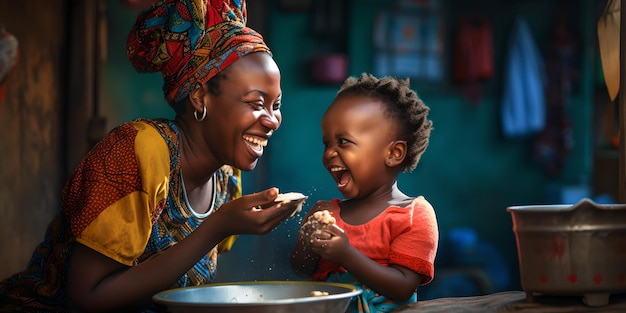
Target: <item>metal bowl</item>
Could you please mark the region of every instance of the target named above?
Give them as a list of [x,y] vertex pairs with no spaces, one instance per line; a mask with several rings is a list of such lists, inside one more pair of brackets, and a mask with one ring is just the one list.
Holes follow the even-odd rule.
[[[254,282],[242,282],[220,283],[166,290],[153,296],[155,302],[165,305],[170,312],[177,313],[213,312],[218,313],[228,313],[232,312],[241,313],[251,312],[256,313],[279,313],[283,312],[316,313],[344,313],[348,307],[352,297],[359,295],[362,291],[348,284],[321,282],[291,281],[256,281]],[[329,295],[319,296],[312,296],[313,291],[327,292]]]
[[600,205],[588,199],[584,199],[573,205],[547,205],[515,206],[506,208],[512,214],[513,230],[516,237],[522,287],[526,292],[528,301],[533,301],[533,293],[553,295],[562,295],[583,296],[583,302],[589,306],[603,306],[609,304],[609,295],[626,292],[626,204]]

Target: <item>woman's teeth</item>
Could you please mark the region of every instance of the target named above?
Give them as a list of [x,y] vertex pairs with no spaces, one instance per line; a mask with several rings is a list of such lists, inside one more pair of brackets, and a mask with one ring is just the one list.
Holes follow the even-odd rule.
[[262,139],[257,137],[249,136],[243,136],[243,139],[249,143],[250,143],[256,146],[257,149],[267,146],[268,142],[268,140],[266,139]]

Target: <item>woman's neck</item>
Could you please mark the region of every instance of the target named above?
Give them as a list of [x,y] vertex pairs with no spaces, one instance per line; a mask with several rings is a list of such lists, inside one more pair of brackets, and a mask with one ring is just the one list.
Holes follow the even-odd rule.
[[193,127],[184,119],[177,117],[175,121],[179,129],[179,153],[181,168],[183,174],[188,188],[201,187],[207,184],[214,174],[221,166],[215,159],[206,146],[207,145],[197,144],[205,142],[195,134],[201,133],[198,129],[194,131]]
[[214,181],[212,179],[215,173],[221,165],[216,162],[210,162],[213,158],[206,147],[197,144],[198,142],[203,143],[200,137],[193,138],[194,134],[200,133],[199,130],[193,130],[191,125],[181,118],[177,118],[175,121],[179,129],[179,147],[180,169],[188,201],[195,212],[201,214],[209,210],[212,202]]

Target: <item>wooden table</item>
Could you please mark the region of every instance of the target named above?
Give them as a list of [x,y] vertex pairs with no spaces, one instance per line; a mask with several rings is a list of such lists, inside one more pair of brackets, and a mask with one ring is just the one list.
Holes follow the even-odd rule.
[[611,295],[608,306],[596,307],[589,307],[582,302],[583,296],[557,296],[535,295],[533,302],[527,301],[526,293],[522,291],[507,291],[482,296],[442,298],[437,299],[420,301],[397,308],[393,313],[433,313],[437,312],[454,313],[489,313],[493,312],[554,313],[587,312],[618,313],[622,313],[626,312],[626,294]]

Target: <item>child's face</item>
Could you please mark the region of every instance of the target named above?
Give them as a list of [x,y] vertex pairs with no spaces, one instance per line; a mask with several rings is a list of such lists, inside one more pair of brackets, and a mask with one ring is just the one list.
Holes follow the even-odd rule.
[[380,189],[395,181],[395,173],[386,166],[386,160],[390,153],[389,148],[395,139],[396,126],[390,118],[385,116],[383,104],[378,100],[367,97],[350,95],[336,99],[323,116],[321,125],[324,147],[323,164],[337,183],[338,190],[347,198],[363,198],[379,191],[386,192]]

